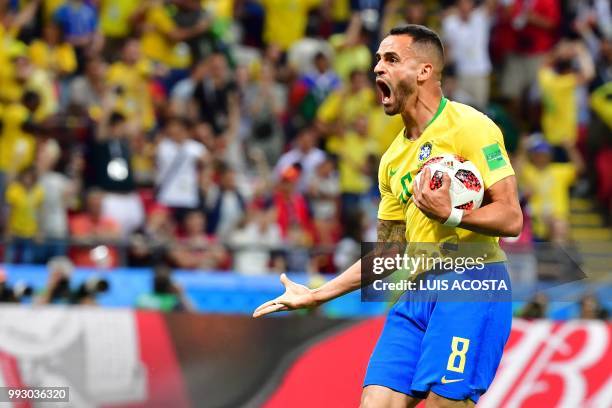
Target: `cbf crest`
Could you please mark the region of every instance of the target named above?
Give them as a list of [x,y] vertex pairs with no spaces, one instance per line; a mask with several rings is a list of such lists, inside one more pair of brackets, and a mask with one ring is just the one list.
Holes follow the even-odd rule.
[[426,143],[422,145],[419,151],[418,159],[419,161],[423,161],[430,157],[430,156],[432,152],[432,145],[430,142],[426,142]]

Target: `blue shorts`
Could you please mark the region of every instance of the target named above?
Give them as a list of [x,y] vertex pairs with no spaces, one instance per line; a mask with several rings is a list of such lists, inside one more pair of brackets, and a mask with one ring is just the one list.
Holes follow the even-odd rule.
[[[363,386],[380,385],[417,398],[425,398],[430,391],[448,399],[459,400],[472,399],[475,403],[491,384],[501,359],[504,347],[510,333],[512,318],[511,289],[505,263],[489,263],[482,270],[459,274],[454,272],[428,273],[416,280],[422,287],[436,288],[435,281],[446,282],[447,289],[407,291],[390,310],[383,330],[370,359]],[[488,280],[494,283],[485,291],[483,283]],[[505,282],[506,290],[499,290],[501,280]]]

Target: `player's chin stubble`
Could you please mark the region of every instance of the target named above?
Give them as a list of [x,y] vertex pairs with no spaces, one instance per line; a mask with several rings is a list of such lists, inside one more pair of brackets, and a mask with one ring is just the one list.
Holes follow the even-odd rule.
[[385,109],[385,113],[390,116],[395,115],[402,112],[410,95],[414,92],[414,87],[412,87],[410,83],[406,81],[400,81],[397,85],[395,92],[395,103],[389,109]]

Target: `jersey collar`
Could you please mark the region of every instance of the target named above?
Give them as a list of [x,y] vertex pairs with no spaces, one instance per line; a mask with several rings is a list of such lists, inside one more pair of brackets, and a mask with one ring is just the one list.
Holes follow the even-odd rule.
[[427,124],[426,124],[424,129],[425,129],[431,125],[439,116],[442,112],[448,101],[444,96],[443,96],[436,111],[434,115]]

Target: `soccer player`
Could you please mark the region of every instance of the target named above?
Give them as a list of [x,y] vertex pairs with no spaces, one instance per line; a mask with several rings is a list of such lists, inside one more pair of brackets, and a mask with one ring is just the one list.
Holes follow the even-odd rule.
[[[400,114],[405,126],[382,157],[379,170],[379,185],[381,197],[378,214],[378,242],[440,243],[447,241],[482,245],[486,262],[481,270],[476,271],[481,278],[508,280],[504,253],[499,249],[498,236],[518,236],[522,228],[522,216],[517,196],[516,180],[505,149],[501,132],[490,119],[471,107],[447,100],[442,94],[440,81],[444,62],[444,49],[437,34],[424,26],[409,25],[393,29],[381,43],[377,52],[376,83],[382,94],[382,103],[386,115]],[[361,407],[413,407],[425,398],[427,407],[471,407],[491,384],[511,327],[511,304],[507,301],[438,301],[435,295],[410,292],[391,308],[381,335],[371,357],[364,383]],[[441,188],[433,190],[429,187],[430,171],[425,169],[419,186],[413,182],[418,170],[428,158],[448,153],[460,155],[474,163],[482,175],[485,191],[484,205],[474,210],[452,209],[449,192],[450,180],[445,174]],[[280,279],[285,287],[285,293],[255,309],[254,318],[274,312],[314,307],[362,286],[360,260],[337,277],[315,290],[292,282],[283,274]],[[463,275],[450,271],[446,275],[458,279]]]

